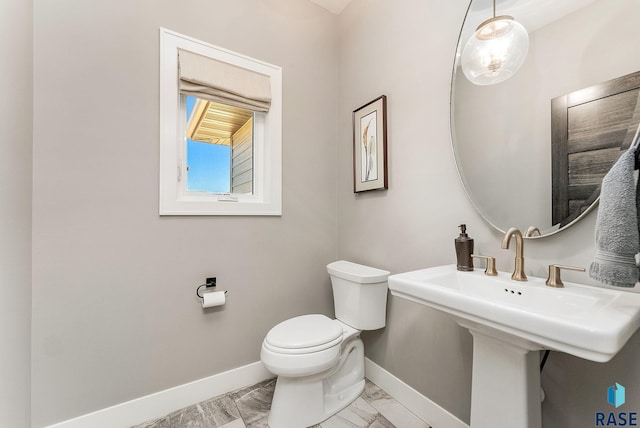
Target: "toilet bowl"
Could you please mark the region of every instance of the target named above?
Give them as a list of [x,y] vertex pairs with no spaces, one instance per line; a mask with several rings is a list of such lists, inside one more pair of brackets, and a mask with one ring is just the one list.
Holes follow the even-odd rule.
[[311,426],[323,421],[347,406],[361,394],[364,388],[364,346],[360,336],[361,330],[383,328],[386,320],[387,279],[389,272],[345,261],[338,261],[328,265],[334,296],[336,320],[321,314],[302,315],[283,321],[271,329],[263,341],[260,358],[268,370],[278,376],[268,421],[270,428],[298,428]]

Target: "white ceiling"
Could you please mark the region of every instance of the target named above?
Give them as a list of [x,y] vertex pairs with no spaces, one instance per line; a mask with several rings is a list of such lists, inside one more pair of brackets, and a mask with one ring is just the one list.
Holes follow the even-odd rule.
[[[577,10],[585,7],[595,0],[499,0],[496,6],[496,15],[511,15],[526,28],[529,34],[540,28]],[[469,21],[470,26],[474,28],[483,21],[491,17],[493,5],[492,0],[474,0],[465,24]]]
[[344,8],[349,4],[351,0],[309,0],[314,3],[315,3],[337,15],[341,13]]
[[[550,15],[556,18],[572,12],[576,9],[594,1],[594,0],[503,0],[497,4],[497,15],[501,15],[506,13],[512,15],[527,28],[530,32],[548,23]],[[352,0],[309,0],[312,2],[319,5],[337,15],[339,15]],[[472,14],[474,10],[490,9],[492,6],[492,0],[475,0]]]

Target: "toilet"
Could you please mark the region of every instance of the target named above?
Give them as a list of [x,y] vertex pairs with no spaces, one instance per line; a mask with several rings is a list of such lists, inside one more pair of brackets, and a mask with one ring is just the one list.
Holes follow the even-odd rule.
[[268,421],[269,428],[298,428],[307,427],[320,423],[344,408],[356,399],[364,390],[364,347],[360,335],[360,331],[384,328],[386,320],[387,280],[390,272],[346,261],[336,261],[327,266],[332,285],[336,320],[320,314],[302,315],[283,321],[270,330],[263,341],[261,352],[261,361],[270,372],[278,376]]

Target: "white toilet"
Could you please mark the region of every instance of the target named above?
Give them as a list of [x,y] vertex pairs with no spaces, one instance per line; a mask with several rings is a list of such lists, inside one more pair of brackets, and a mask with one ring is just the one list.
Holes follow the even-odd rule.
[[336,261],[327,266],[333,290],[336,319],[331,319],[321,314],[304,315],[285,320],[271,329],[264,339],[261,351],[261,360],[268,370],[278,376],[268,421],[270,428],[299,428],[312,426],[323,421],[347,406],[359,396],[364,388],[364,349],[360,334],[360,330],[375,330],[385,326],[387,293],[389,272],[374,268],[345,261]]

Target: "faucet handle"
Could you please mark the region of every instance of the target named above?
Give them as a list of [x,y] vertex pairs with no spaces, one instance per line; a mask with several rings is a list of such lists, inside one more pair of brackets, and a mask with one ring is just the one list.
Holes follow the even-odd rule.
[[541,236],[541,233],[538,227],[532,226],[530,226],[527,230],[524,236],[525,237],[537,237]]
[[492,276],[497,276],[497,271],[495,265],[495,258],[490,256],[485,256],[473,254],[471,254],[471,257],[485,259],[486,261],[486,268],[484,272],[485,275]]
[[548,277],[545,283],[548,287],[560,288],[565,287],[561,279],[561,269],[585,272],[585,268],[572,266],[561,265],[551,264],[548,269]]

